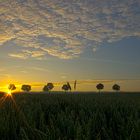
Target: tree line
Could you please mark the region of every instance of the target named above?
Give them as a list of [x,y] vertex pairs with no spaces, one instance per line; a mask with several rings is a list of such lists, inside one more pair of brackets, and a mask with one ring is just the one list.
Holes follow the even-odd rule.
[[[42,90],[45,92],[49,92],[49,94],[52,89],[53,91],[54,85],[53,83],[52,83],[47,83],[43,88]],[[62,85],[62,90],[66,91],[64,92],[71,91],[72,90],[71,86],[69,82],[67,82],[67,83]],[[31,85],[22,85],[21,88],[22,91],[26,92],[30,92],[31,90]],[[96,85],[97,90],[98,88],[99,93],[100,93],[102,92],[100,91],[104,89],[104,85],[101,83],[100,83]],[[112,90],[116,91],[120,91],[120,86],[118,84],[115,84],[112,86]],[[8,88],[10,91],[16,90],[16,86],[14,84],[10,84]],[[77,82],[76,80],[74,83],[74,90],[76,90],[76,86]]]

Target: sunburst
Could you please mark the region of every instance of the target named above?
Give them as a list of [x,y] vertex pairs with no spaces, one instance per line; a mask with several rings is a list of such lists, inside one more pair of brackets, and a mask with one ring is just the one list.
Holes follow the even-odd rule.
[[12,96],[12,92],[9,90],[8,92],[7,90],[7,95],[10,96]]

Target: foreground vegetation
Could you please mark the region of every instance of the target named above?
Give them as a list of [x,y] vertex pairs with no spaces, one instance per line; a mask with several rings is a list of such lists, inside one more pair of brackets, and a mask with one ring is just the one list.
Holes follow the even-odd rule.
[[66,94],[18,94],[14,94],[13,97],[0,95],[0,139],[3,140],[140,140],[140,94],[123,94],[116,94]]

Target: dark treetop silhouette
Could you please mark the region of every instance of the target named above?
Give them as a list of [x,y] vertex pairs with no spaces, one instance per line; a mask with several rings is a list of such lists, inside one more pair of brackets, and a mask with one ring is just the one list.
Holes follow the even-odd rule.
[[99,91],[99,94],[103,88],[104,90],[104,85],[100,83],[99,84],[98,83],[96,87]]
[[66,85],[65,83],[62,87],[62,90],[66,91],[65,92],[69,90],[71,91],[71,87],[68,81]]
[[52,90],[54,87],[53,83],[46,83],[48,84],[44,86],[43,90],[44,92],[48,92]]
[[115,83],[112,87],[112,89],[116,91],[120,91],[120,86],[116,84]]
[[22,85],[21,89],[24,91],[29,92],[31,90],[31,86],[29,85]]
[[10,91],[11,89],[11,91],[16,89],[16,86],[14,84],[10,84],[8,88]]

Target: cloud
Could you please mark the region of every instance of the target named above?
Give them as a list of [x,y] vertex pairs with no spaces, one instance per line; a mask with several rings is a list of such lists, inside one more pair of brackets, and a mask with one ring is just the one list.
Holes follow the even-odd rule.
[[13,37],[9,35],[8,35],[5,33],[1,33],[0,38],[0,46],[4,43],[12,39]]
[[36,51],[26,50],[22,50],[21,53],[10,53],[9,56],[12,57],[13,57],[21,59],[34,58],[41,59],[41,57],[45,55],[45,52],[44,51],[40,51],[34,50]]
[[5,1],[0,1],[0,47],[8,41],[15,44],[21,48],[21,52],[10,53],[9,56],[18,58],[23,59],[31,58],[41,59],[46,57],[50,55],[63,59],[70,59],[78,57],[88,46],[94,51],[98,50],[101,44],[105,42],[111,43],[122,39],[128,37],[135,36],[140,37],[140,0],[123,0],[119,2],[116,0],[108,0],[104,1],[94,0],[85,0],[77,1],[73,0],[69,1],[61,0],[62,1],[54,0],[41,0],[37,1],[31,0],[9,0]]
[[29,57],[25,55],[27,54],[20,53],[14,54],[12,54],[12,53],[8,55],[11,57],[22,59],[27,59]]

